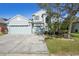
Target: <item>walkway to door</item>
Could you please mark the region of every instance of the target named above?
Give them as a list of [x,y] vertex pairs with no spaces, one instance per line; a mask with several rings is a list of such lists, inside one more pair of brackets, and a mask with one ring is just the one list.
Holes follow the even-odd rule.
[[6,34],[8,35],[0,36],[0,55],[48,55],[48,50],[45,42],[44,41],[44,37],[40,35],[32,35],[34,34],[30,35],[16,35]]

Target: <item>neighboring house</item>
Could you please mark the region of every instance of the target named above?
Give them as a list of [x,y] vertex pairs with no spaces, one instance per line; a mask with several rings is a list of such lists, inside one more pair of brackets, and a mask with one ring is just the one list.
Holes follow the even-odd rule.
[[72,26],[72,32],[79,32],[79,22],[74,22]]
[[79,32],[79,17],[77,17],[73,23],[72,25],[72,29],[71,32]]
[[0,19],[0,32],[5,33],[7,33],[8,29],[7,28],[7,20],[9,19],[1,18]]
[[32,29],[31,30],[32,27],[29,19],[25,17],[20,15],[17,15],[13,17],[14,18],[9,19],[8,23],[9,21],[8,26],[8,33],[11,34],[31,34],[32,32],[31,33]]

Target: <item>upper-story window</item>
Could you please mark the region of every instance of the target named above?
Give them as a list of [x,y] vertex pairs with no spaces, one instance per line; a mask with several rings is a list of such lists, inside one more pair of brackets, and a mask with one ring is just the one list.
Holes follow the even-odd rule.
[[42,14],[41,18],[42,16],[42,18],[47,17],[47,14]]
[[35,16],[35,20],[39,20],[39,16]]

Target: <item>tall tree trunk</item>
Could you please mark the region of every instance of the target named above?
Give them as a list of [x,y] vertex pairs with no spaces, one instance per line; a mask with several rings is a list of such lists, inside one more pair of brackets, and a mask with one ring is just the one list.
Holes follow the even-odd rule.
[[72,25],[72,21],[69,25],[68,34],[68,38],[71,38],[71,33]]

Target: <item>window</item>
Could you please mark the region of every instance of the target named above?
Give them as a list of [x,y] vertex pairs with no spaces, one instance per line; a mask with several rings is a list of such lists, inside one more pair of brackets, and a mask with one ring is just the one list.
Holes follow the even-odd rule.
[[47,14],[42,14],[41,18],[42,16],[42,18],[47,16]]
[[35,16],[35,20],[39,20],[39,16]]

